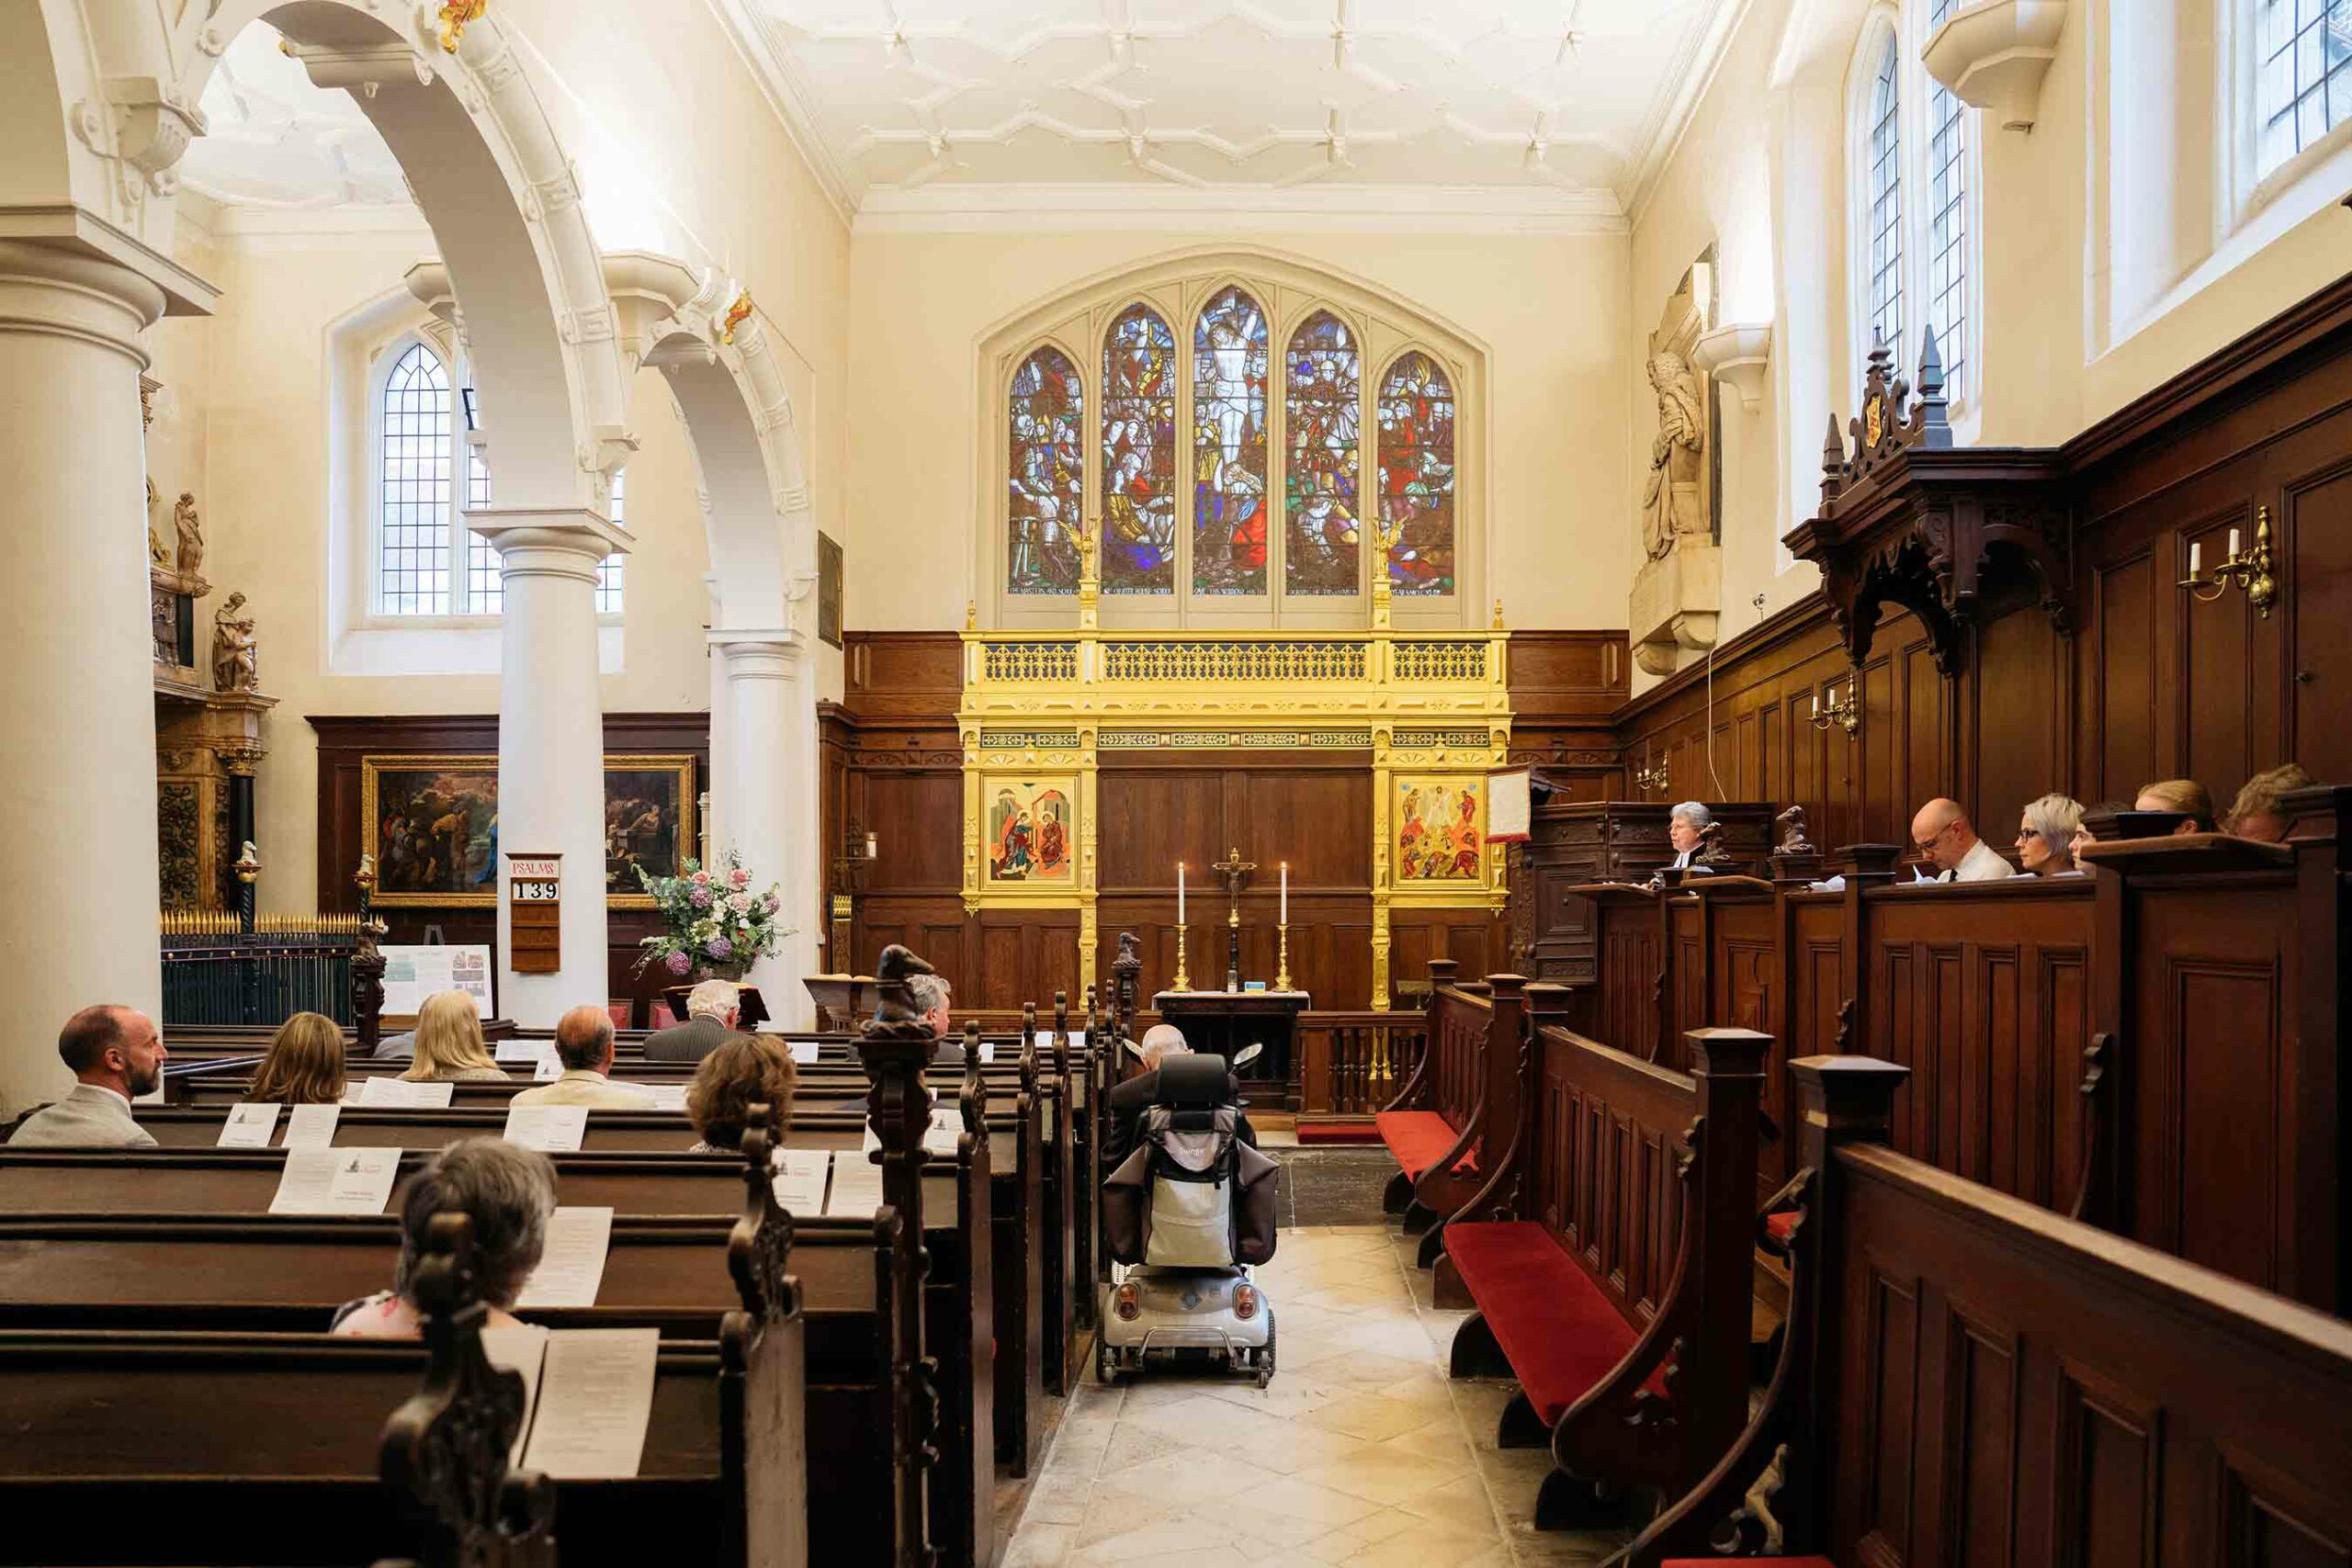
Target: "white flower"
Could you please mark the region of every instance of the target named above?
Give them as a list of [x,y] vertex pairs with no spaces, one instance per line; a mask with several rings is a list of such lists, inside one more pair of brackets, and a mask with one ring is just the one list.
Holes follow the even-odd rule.
[[739,915],[750,911],[752,901],[747,894],[738,892],[729,896],[728,902],[729,908]]

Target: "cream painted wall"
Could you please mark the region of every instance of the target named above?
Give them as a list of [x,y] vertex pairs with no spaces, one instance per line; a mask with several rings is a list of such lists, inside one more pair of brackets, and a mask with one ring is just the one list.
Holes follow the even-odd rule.
[[[260,884],[265,910],[307,910],[316,906],[316,738],[308,716],[497,712],[498,677],[345,676],[329,673],[327,629],[330,428],[329,357],[333,324],[359,306],[400,288],[401,273],[429,243],[429,237],[340,234],[225,243],[213,257],[213,276],[225,290],[220,315],[193,329],[157,369],[168,381],[176,364],[209,365],[209,388],[180,398],[190,432],[155,457],[159,489],[198,488],[209,527],[206,572],[217,590],[198,609],[200,630],[227,592],[243,591],[257,621],[262,691],[280,700],[266,722],[257,842],[269,871]],[[639,543],[627,569],[622,672],[603,679],[600,699],[605,711],[706,711],[709,703],[704,639],[707,553],[688,449],[657,371],[641,371],[633,420],[642,444],[628,466],[628,518]]]
[[976,344],[1004,318],[1102,275],[1214,241],[1218,247],[1260,248],[1338,270],[1389,290],[1485,343],[1489,351],[1490,574],[1514,626],[1622,626],[1624,585],[1631,569],[1626,444],[1625,241],[1622,235],[1261,231],[1204,219],[1181,232],[857,232],[851,246],[849,412],[852,486],[846,545],[846,621],[859,629],[943,629],[960,626],[966,599],[978,594],[970,576],[975,422],[992,415],[974,407]]
[[[2004,129],[1973,111],[1967,125],[1979,195],[1974,242],[1977,404],[1955,423],[1960,440],[2005,445],[2059,444],[2337,277],[2352,264],[2352,215],[2335,203],[2352,184],[2352,138],[2249,198],[2231,176],[2232,0],[2075,0],[2030,131]],[[1860,364],[1847,291],[1847,75],[1869,6],[1862,0],[1751,0],[1727,52],[1632,229],[1630,329],[1634,355],[1686,265],[1713,240],[1722,248],[1727,320],[1771,320],[1775,334],[1770,409],[1724,412],[1724,636],[1753,625],[1752,596],[1763,592],[1768,613],[1812,590],[1818,574],[1781,558],[1776,538],[1815,509],[1823,426],[1852,413]],[[1656,410],[1636,356],[1627,378],[1633,474],[1640,476]]]

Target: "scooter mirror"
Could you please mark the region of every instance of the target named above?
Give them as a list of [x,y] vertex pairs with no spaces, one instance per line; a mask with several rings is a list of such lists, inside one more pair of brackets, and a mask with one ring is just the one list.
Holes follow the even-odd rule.
[[1238,1070],[1259,1057],[1263,1052],[1263,1043],[1253,1043],[1235,1054],[1231,1060],[1231,1068]]

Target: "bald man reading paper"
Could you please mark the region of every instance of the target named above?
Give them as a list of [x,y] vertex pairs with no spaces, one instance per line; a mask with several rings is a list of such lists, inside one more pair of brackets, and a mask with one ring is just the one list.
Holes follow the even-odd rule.
[[2008,862],[1978,836],[1961,806],[1949,798],[1937,798],[1920,808],[1911,826],[1912,838],[1921,855],[1935,870],[1934,881],[1948,883],[2007,879],[2015,874]]

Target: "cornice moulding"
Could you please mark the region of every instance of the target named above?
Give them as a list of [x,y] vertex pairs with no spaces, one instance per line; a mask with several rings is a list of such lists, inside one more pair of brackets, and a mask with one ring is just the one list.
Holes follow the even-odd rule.
[[2040,90],[2054,56],[2067,15],[2067,0],[1983,0],[1951,17],[1928,42],[1921,58],[1929,74],[1964,102],[1996,115],[2004,128],[2030,130],[2036,119]]

